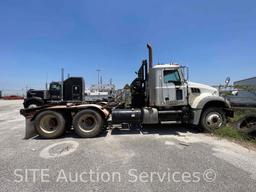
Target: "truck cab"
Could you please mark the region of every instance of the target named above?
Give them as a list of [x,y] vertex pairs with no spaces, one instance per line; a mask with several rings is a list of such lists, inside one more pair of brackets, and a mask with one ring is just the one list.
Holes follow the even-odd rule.
[[166,64],[162,65],[157,65],[150,69],[149,72],[149,87],[148,85],[149,91],[149,102],[150,106],[155,107],[162,107],[167,109],[172,107],[175,106],[186,106],[188,103],[187,97],[188,95],[187,86],[188,88],[187,83],[184,78],[182,71],[179,65],[175,64]]

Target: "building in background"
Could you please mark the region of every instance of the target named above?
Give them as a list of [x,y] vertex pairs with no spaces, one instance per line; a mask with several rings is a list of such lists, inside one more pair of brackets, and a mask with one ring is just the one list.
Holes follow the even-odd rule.
[[92,84],[90,88],[85,90],[85,100],[88,101],[106,100],[108,100],[110,98],[114,97],[115,91],[115,85],[113,84]]
[[256,98],[256,77],[251,77],[253,78],[249,78],[237,81],[234,82],[234,87],[237,87],[238,89],[238,91],[237,96],[253,98]]
[[234,82],[234,86],[256,86],[256,77],[251,77],[253,78],[249,78],[237,81]]
[[228,96],[228,98],[232,104],[240,106],[241,105],[252,106],[256,106],[256,77],[251,77],[253,78],[249,78],[237,81],[234,82],[234,88],[233,95]]
[[93,92],[113,92],[115,89],[115,85],[113,84],[93,84],[92,86],[91,84],[90,91]]

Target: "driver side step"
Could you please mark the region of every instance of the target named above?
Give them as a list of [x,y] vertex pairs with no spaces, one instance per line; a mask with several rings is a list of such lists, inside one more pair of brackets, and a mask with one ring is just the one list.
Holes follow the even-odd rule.
[[159,119],[162,125],[163,124],[178,124],[182,122],[183,114],[184,114],[182,110],[170,110],[166,111],[159,111]]
[[183,122],[179,121],[161,121],[161,124],[181,124]]
[[159,111],[159,114],[179,114],[184,112],[181,110],[168,110],[166,111]]

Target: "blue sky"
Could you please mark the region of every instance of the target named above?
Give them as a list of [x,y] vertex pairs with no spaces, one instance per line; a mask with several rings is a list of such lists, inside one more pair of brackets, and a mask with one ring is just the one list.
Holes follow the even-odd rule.
[[226,77],[230,76],[233,81],[254,76],[256,71],[256,1],[250,0],[207,0],[135,0],[107,0],[77,0],[70,1],[60,0],[25,0],[9,1],[0,1],[0,89],[19,89],[27,87],[43,88],[46,80],[60,80],[60,68],[64,67],[66,72],[74,76],[84,76],[87,86],[97,82],[97,74],[96,69],[101,69],[102,78],[105,82],[112,78],[114,83],[119,87],[133,80],[135,76],[134,72],[138,69],[142,59],[147,58],[146,42],[151,42],[154,49],[154,63],[169,63],[173,61],[190,67],[190,80],[208,84],[216,84],[223,83]]

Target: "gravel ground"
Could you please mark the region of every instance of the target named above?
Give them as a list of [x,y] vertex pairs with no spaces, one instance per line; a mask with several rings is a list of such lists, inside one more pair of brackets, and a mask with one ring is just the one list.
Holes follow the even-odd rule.
[[97,138],[89,139],[82,139],[77,137],[72,133],[68,133],[62,138],[51,140],[47,140],[37,137],[27,140],[23,139],[25,126],[24,116],[19,115],[19,110],[22,106],[22,101],[6,101],[0,100],[0,191],[70,191],[189,191],[252,191],[256,191],[256,152],[224,139],[220,139],[195,132],[193,129],[180,127],[151,127],[135,130],[121,130],[117,127],[111,131],[107,131]]

